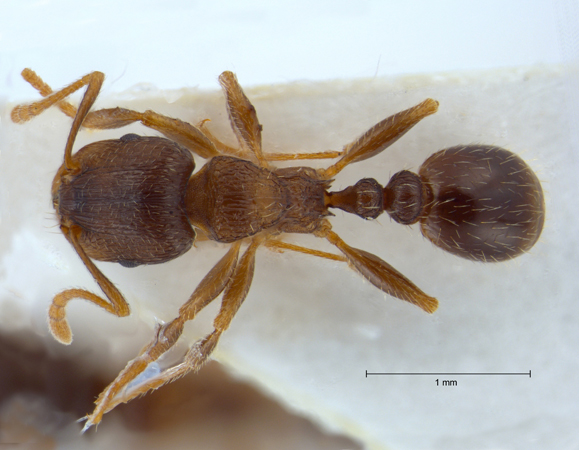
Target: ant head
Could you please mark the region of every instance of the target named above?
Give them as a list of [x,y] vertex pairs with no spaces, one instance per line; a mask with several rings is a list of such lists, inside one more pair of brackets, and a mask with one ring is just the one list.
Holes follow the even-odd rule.
[[500,261],[513,258],[529,250],[539,238],[544,222],[545,206],[541,185],[535,174],[523,160],[508,150],[493,146],[473,145],[454,147],[437,152],[427,159],[421,167],[419,173],[422,183],[428,187],[426,200],[420,219],[422,233],[437,246],[451,253],[469,259],[483,261]]

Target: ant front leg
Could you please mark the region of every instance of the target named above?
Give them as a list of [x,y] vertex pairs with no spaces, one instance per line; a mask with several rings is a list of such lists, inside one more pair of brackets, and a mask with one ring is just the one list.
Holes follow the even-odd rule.
[[[52,105],[57,105],[66,115],[80,121],[80,126],[91,129],[117,129],[139,121],[146,127],[157,130],[171,140],[184,146],[194,153],[206,159],[221,154],[210,139],[198,128],[186,122],[159,114],[149,110],[143,113],[123,108],[114,108],[89,111],[97,96],[105,76],[100,72],[93,72],[67,87],[55,93],[36,73],[29,69],[23,69],[22,77],[47,98],[33,104],[17,106],[12,112],[12,120],[17,123],[25,122],[40,114]],[[95,93],[89,94],[88,88],[78,110],[64,99],[85,85],[98,81],[98,86]],[[89,107],[79,115],[79,111],[86,99]]]
[[[103,415],[119,404],[127,402],[134,398],[183,376],[191,371],[196,372],[206,363],[214,350],[222,333],[226,330],[246,297],[253,278],[255,263],[255,253],[262,240],[257,238],[252,241],[240,260],[237,261],[240,246],[240,242],[235,243],[225,256],[202,281],[187,303],[180,308],[179,316],[168,324],[161,327],[152,342],[133,360],[125,368],[97,399],[95,411],[87,418],[83,431],[100,422]],[[223,296],[220,311],[214,321],[214,331],[193,345],[186,354],[182,363],[163,371],[156,375],[137,382],[136,378],[152,363],[165,353],[175,344],[182,333],[184,323],[192,318],[222,292]]]
[[66,306],[70,300],[78,298],[87,300],[106,310],[106,311],[119,317],[124,317],[129,315],[130,309],[128,304],[120,292],[111,282],[96,266],[86,254],[78,240],[79,236],[82,231],[79,227],[69,227],[61,226],[62,232],[72,245],[79,256],[101,289],[109,300],[109,302],[95,294],[82,289],[69,289],[60,293],[55,296],[49,309],[48,320],[49,318],[49,328],[55,339],[62,343],[67,345],[72,342],[72,333],[69,325],[66,319]]
[[104,80],[104,75],[100,72],[92,72],[59,91],[50,95],[42,100],[28,105],[21,105],[16,107],[12,110],[11,117],[14,123],[19,123],[27,121],[40,114],[51,106],[59,103],[73,93],[87,85],[87,89],[76,113],[66,144],[64,158],[64,167],[67,174],[80,170],[79,164],[72,159],[72,148],[78,132],[97,97]]
[[[32,70],[28,68],[26,68],[22,71],[21,76],[44,97],[47,97],[53,93],[52,88],[47,84]],[[61,100],[57,105],[61,111],[72,119],[76,116],[77,110],[72,104],[65,100]]]

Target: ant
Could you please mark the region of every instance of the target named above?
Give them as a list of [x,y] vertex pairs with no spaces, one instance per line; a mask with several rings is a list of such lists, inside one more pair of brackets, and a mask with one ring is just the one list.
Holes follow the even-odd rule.
[[[334,207],[367,219],[375,219],[385,210],[393,220],[405,225],[420,223],[422,234],[438,247],[457,256],[478,261],[506,261],[530,250],[538,239],[544,223],[545,207],[541,184],[526,162],[506,149],[485,145],[461,145],[436,152],[422,164],[417,174],[406,170],[396,173],[384,188],[374,179],[366,178],[339,192],[329,191],[333,178],[348,165],[372,158],[394,143],[422,119],[436,112],[439,102],[430,99],[379,122],[341,151],[282,155],[262,152],[261,129],[255,110],[232,72],[221,73],[219,80],[225,94],[228,115],[240,148],[229,147],[211,134],[203,121],[197,126],[147,110],[143,113],[123,108],[91,110],[101,88],[105,75],[94,71],[56,93],[34,72],[26,68],[21,74],[45,99],[12,109],[13,122],[26,122],[54,104],[74,120],[64,149],[64,161],[52,183],[52,199],[62,231],[104,293],[107,299],[83,289],[68,289],[55,295],[49,310],[49,327],[56,340],[69,345],[73,337],[64,312],[69,300],[86,299],[118,317],[128,316],[131,309],[121,293],[92,261],[116,262],[126,267],[167,262],[187,252],[196,240],[212,240],[231,245],[228,251],[206,275],[173,321],[159,325],[152,340],[99,396],[93,413],[85,418],[84,431],[100,422],[103,415],[118,405],[203,367],[248,294],[253,277],[256,252],[261,245],[276,251],[290,250],[348,263],[377,288],[390,295],[409,302],[432,314],[439,303],[387,263],[371,253],[348,246],[333,230],[328,219]],[[221,307],[214,321],[214,331],[190,346],[182,360],[171,368],[155,370],[157,360],[176,344],[186,323],[222,293]],[[72,154],[73,144],[81,127],[92,129],[119,128],[137,121],[166,137],[143,137],[130,133],[118,139],[93,142]],[[341,256],[283,242],[283,233],[307,233],[325,239],[340,250]],[[275,168],[270,161],[338,158],[336,163],[322,170],[304,167]],[[84,86],[88,86],[78,109],[64,99]],[[196,173],[193,154],[208,161]]]

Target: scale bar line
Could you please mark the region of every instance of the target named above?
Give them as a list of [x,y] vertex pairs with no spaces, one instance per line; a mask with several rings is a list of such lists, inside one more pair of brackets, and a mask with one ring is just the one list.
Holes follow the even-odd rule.
[[447,372],[368,372],[366,369],[365,373],[367,378],[370,375],[404,375],[402,376],[411,375],[433,376],[454,375],[452,376],[474,375],[481,376],[492,375],[522,375],[527,376],[531,379],[531,369],[527,372],[457,372],[453,373]]

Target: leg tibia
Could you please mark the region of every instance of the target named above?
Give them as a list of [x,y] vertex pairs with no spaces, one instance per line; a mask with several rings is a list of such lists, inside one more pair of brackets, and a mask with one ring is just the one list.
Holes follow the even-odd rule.
[[69,301],[73,299],[82,299],[87,300],[101,307],[110,313],[119,316],[124,316],[128,315],[128,305],[126,311],[118,312],[112,304],[99,296],[88,291],[80,289],[69,289],[57,294],[54,298],[49,310],[48,318],[49,322],[49,328],[54,338],[63,344],[67,345],[72,342],[72,333],[66,317],[66,307]]

